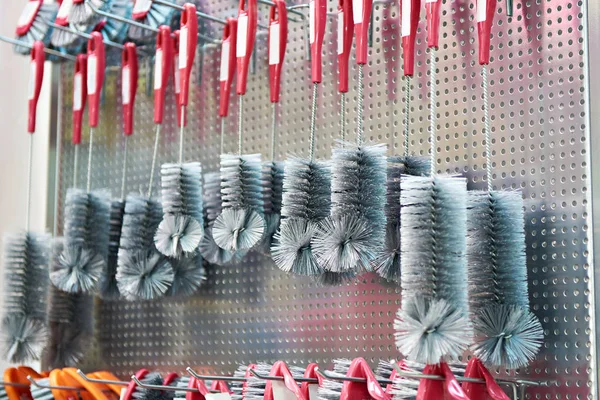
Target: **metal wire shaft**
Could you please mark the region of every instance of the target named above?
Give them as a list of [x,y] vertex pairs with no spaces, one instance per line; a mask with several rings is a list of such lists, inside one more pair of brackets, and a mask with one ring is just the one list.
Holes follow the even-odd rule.
[[152,158],[151,169],[148,187],[148,198],[150,199],[152,195],[153,182],[154,180],[156,164],[158,152],[159,140],[161,128],[161,124],[157,124],[156,127],[154,146],[153,156]]
[[318,82],[313,82],[313,90],[311,110],[310,134],[309,149],[309,158],[311,162],[314,160],[315,148],[315,142],[316,120],[317,98]]

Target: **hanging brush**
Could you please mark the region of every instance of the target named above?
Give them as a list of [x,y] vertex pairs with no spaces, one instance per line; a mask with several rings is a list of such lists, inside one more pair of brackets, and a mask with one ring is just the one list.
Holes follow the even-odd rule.
[[203,234],[202,179],[202,170],[199,162],[183,163],[185,115],[189,99],[189,90],[190,76],[196,50],[198,25],[194,5],[186,3],[181,16],[181,27],[179,45],[179,49],[180,97],[181,126],[180,131],[179,164],[164,164],[161,168],[162,193],[164,216],[156,232],[154,239],[156,247],[160,253],[168,257],[180,258],[184,256],[194,256]]
[[[59,10],[55,2],[46,2],[42,0],[27,0],[17,23],[16,34],[16,39],[29,45],[33,45],[37,41],[41,41],[46,47],[50,42],[52,30],[43,20],[53,21]],[[15,45],[15,52],[26,55],[32,53],[32,48],[28,46]]]
[[[170,26],[175,18],[175,9],[171,7],[152,0],[135,0],[134,2],[132,14],[132,19],[139,23],[146,25],[151,28],[156,29],[162,26]],[[142,42],[148,42],[153,40],[153,35],[150,30],[135,26],[130,26],[128,34],[129,38],[135,41]]]
[[271,108],[272,111],[270,161],[263,162],[262,171],[262,178],[265,225],[265,230],[261,244],[261,252],[270,256],[270,250],[274,240],[274,235],[279,228],[282,203],[283,180],[284,174],[284,163],[275,161],[277,126],[277,110],[280,99],[281,75],[285,55],[288,33],[288,22],[286,5],[284,0],[276,0],[270,8],[269,19],[268,53],[269,57],[269,81]]
[[283,271],[303,275],[318,275],[323,272],[316,260],[311,243],[317,224],[329,214],[330,204],[330,173],[329,166],[324,163],[315,161],[315,140],[318,86],[322,81],[322,45],[325,31],[327,6],[325,0],[317,0],[312,3],[315,11],[311,13],[311,78],[313,83],[309,148],[309,159],[293,157],[286,161],[283,185],[282,205],[281,209],[282,221],[271,250],[272,257],[276,266]]
[[[115,43],[123,43],[126,39],[129,27],[129,25],[121,20],[131,17],[132,7],[130,0],[110,0],[107,9],[102,9],[92,4],[90,0],[86,0],[86,5],[88,3],[93,5],[92,11],[102,18],[95,24],[92,24],[94,31],[98,31],[102,34],[103,40]],[[98,11],[105,11],[106,14],[111,16],[106,18],[98,13]]]
[[103,11],[107,11],[111,5],[113,1],[122,1],[120,0],[72,0],[69,16],[69,20],[72,24],[81,25],[94,25],[102,19],[93,9],[94,8]]
[[472,330],[468,317],[466,247],[466,179],[461,177],[441,176],[436,174],[437,127],[436,72],[436,50],[438,46],[439,16],[441,0],[426,2],[428,34],[427,40],[430,53],[430,140],[431,177],[403,176],[401,180],[401,268],[402,306],[398,312],[394,326],[396,330],[395,336],[398,349],[410,360],[428,364],[437,364],[447,358],[458,358],[471,342]]
[[353,399],[368,399],[391,400],[391,396],[382,388],[375,375],[366,361],[362,358],[355,358],[354,360],[342,359],[335,359],[333,371],[326,371],[331,373],[349,378],[362,378],[361,381],[349,380],[342,381],[338,380],[324,379],[322,384],[318,387],[318,395],[320,400],[336,400],[352,398]]
[[[63,0],[58,9],[54,23],[58,27],[68,28],[66,29],[60,29],[56,28],[52,30],[50,42],[54,47],[71,49],[77,52],[86,44],[85,38],[73,32],[70,28],[69,15],[73,4],[73,0]],[[88,33],[89,29],[85,26],[75,26],[74,29]]]
[[215,221],[212,232],[215,241],[219,247],[229,251],[248,250],[252,248],[262,239],[265,229],[263,198],[261,182],[261,154],[242,154],[243,144],[243,101],[246,91],[248,70],[256,38],[257,18],[257,0],[241,0],[238,12],[238,25],[236,43],[237,75],[236,90],[238,97],[238,154],[221,154],[221,180],[222,212]]
[[387,171],[387,200],[385,210],[387,223],[386,228],[385,243],[378,253],[372,264],[375,272],[388,281],[399,282],[401,261],[400,256],[400,215],[401,175],[427,176],[431,168],[429,158],[410,155],[409,151],[410,135],[410,101],[411,81],[414,74],[414,48],[420,13],[421,0],[402,0],[402,24],[401,29],[404,58],[405,94],[404,124],[404,156],[389,157]]
[[[246,251],[233,252],[220,248],[215,242],[212,235],[212,228],[216,219],[222,212],[221,185],[221,172],[205,173],[203,196],[205,215],[205,227],[204,236],[200,244],[200,251],[205,260],[212,264],[219,265],[224,265],[241,260],[245,256]],[[235,72],[236,60],[235,54],[236,48],[237,20],[229,17],[224,28],[221,49],[219,88],[219,116],[221,124],[220,137],[220,154],[224,154],[225,119],[228,115],[231,86]]]
[[332,207],[331,216],[320,223],[312,240],[312,245],[319,264],[324,269],[334,272],[357,272],[368,271],[378,248],[383,245],[385,220],[384,208],[386,189],[386,145],[364,146],[363,139],[363,68],[367,61],[367,44],[368,28],[372,7],[372,0],[356,0],[353,4],[353,17],[356,40],[358,72],[357,139],[356,146],[339,147],[333,150],[332,161],[332,176],[331,193]]
[[490,116],[489,118],[488,66],[490,59],[490,38],[496,7],[496,0],[482,0],[477,3],[477,23],[479,43],[479,63],[482,68],[485,151],[486,157],[487,191],[469,191],[468,206],[468,234],[469,290],[470,304],[476,337],[473,347],[474,354],[489,366],[513,369],[525,366],[534,359],[543,342],[544,332],[539,320],[529,309],[529,305],[524,222],[524,201],[519,191],[497,191],[493,189],[493,183]]
[[49,235],[30,232],[31,187],[33,160],[33,135],[36,129],[36,112],[43,79],[45,58],[43,41],[35,41],[31,53],[28,101],[28,128],[29,138],[27,191],[25,232],[6,234],[4,238],[4,315],[2,321],[2,334],[0,338],[3,350],[3,358],[12,363],[39,359],[46,339],[46,292],[48,285],[48,269]]
[[91,179],[94,129],[98,126],[100,93],[104,81],[105,51],[101,35],[95,31],[88,43],[87,88],[89,107],[90,141],[89,146],[87,176],[87,191],[73,188],[68,190],[65,209],[65,236],[66,242],[63,252],[53,264],[50,276],[52,282],[58,289],[71,293],[93,293],[96,289],[106,266],[108,251],[110,215],[110,201],[107,193],[103,191],[91,191]]

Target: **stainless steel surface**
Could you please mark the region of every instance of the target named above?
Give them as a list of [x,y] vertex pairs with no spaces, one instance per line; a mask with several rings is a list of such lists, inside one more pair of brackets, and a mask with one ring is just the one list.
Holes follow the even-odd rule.
[[[515,3],[515,16],[510,20],[505,16],[504,1],[499,1],[492,41],[492,62],[488,70],[494,189],[520,189],[525,197],[529,286],[532,309],[542,321],[546,336],[542,351],[531,367],[507,375],[538,380],[557,380],[555,385],[527,389],[531,399],[591,399],[595,390],[596,369],[591,230],[589,129],[585,3],[562,0],[526,0]],[[393,342],[393,319],[401,299],[400,290],[371,274],[340,288],[318,288],[308,279],[289,276],[279,271],[265,258],[252,253],[240,266],[208,268],[208,282],[194,298],[141,302],[117,302],[101,304],[98,314],[99,353],[89,362],[101,362],[125,378],[141,367],[180,371],[190,366],[203,373],[231,374],[239,363],[283,359],[295,365],[315,361],[328,368],[332,358],[363,356],[370,362],[399,356]],[[437,135],[436,164],[440,171],[467,175],[470,189],[486,189],[481,69],[478,65],[474,1],[446,1],[442,10],[441,46],[437,53]],[[403,154],[404,100],[398,5],[376,5],[374,13],[374,41],[364,79],[364,140],[369,143],[382,142],[390,144],[389,156]],[[277,159],[285,159],[287,154],[308,156],[311,94],[310,63],[306,61],[302,27],[291,24],[279,113]],[[220,144],[220,122],[217,116],[219,49],[208,49],[202,67],[202,84],[193,83],[185,140],[185,160],[201,160],[206,172],[217,170]],[[93,188],[110,187],[116,197],[119,192],[122,152],[119,73],[108,73],[101,122],[96,131],[93,164]],[[250,75],[244,110],[244,151],[269,157],[271,125],[268,84],[266,35],[259,32],[257,74]],[[324,79],[319,91],[316,157],[328,158],[339,135],[339,98],[336,79],[336,22],[328,18]],[[428,154],[429,78],[424,15],[420,25],[410,107],[410,151],[423,155]],[[135,132],[130,141],[128,191],[146,193],[154,141],[151,98],[139,89],[136,104]],[[61,205],[72,175],[71,114],[72,72],[66,64],[63,68]],[[158,163],[176,161],[179,152],[173,89],[169,86],[167,118],[161,132]],[[237,96],[231,95],[230,117],[226,118],[225,152],[237,151]],[[352,89],[347,95],[348,141],[356,139],[356,66],[351,68]],[[231,0],[205,0],[199,10],[221,17],[235,15],[238,4]],[[206,33],[219,38],[218,29],[206,24]],[[592,79],[590,87],[595,90],[596,109],[600,92]],[[598,38],[597,21],[589,27]],[[329,12],[335,11],[337,2],[329,1]],[[148,75],[140,73],[140,89]],[[598,5],[589,8],[598,19]],[[264,24],[267,20],[266,9],[259,17]],[[83,145],[89,139],[84,128]]]

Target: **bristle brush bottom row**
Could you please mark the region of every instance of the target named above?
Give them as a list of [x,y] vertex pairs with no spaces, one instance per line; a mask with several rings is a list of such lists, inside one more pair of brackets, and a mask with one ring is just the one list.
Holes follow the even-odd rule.
[[271,249],[272,260],[278,268],[285,272],[291,272],[295,274],[309,276],[318,275],[324,272],[318,264],[311,247],[311,242],[316,228],[315,224],[302,218],[286,218],[280,225],[279,231],[275,234],[274,243]]

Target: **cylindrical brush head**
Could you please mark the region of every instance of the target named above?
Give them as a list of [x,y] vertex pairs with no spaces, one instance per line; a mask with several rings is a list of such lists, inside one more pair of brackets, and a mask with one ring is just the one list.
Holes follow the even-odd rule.
[[466,206],[467,194],[466,179],[446,176],[424,177],[403,176],[401,184],[403,189],[401,195],[401,250],[403,303],[395,321],[396,343],[400,351],[407,359],[429,364],[436,364],[443,358],[457,358],[471,343],[472,329],[468,316],[467,288],[466,231],[467,227]]
[[351,271],[367,271],[371,269],[370,263],[375,258],[376,252],[383,244],[385,232],[385,217],[384,208],[386,201],[386,145],[381,145],[357,147],[350,145],[346,147],[334,149],[332,158],[331,203],[332,210],[331,216],[322,222],[317,229],[312,244],[320,265],[325,269],[336,272]]
[[229,251],[250,250],[262,239],[265,229],[263,201],[261,178],[261,158],[259,153],[250,155],[221,155],[221,186],[222,212],[214,223],[212,233],[215,241],[219,247]]
[[194,162],[185,164],[164,164],[161,169],[162,200],[163,200],[164,217],[155,234],[154,241],[158,251],[167,256],[179,258],[185,255],[193,255],[203,237],[203,217],[202,172],[200,163]]
[[122,229],[125,207],[125,201],[119,200],[115,200],[111,202],[110,214],[109,243],[107,263],[107,267],[101,279],[99,295],[105,300],[118,299],[120,296],[116,279],[116,274],[118,266],[118,254]]
[[281,213],[283,219],[271,250],[273,260],[279,269],[301,275],[317,275],[323,272],[313,252],[312,241],[318,223],[329,214],[331,202],[331,182],[329,165],[300,158],[291,158],[286,162],[283,186],[283,191]]
[[524,204],[520,193],[515,191],[499,191],[483,192],[471,191],[468,200],[468,244],[469,274],[469,297],[476,335],[474,350],[475,355],[488,365],[513,369],[525,366],[534,359],[543,341],[543,330],[539,320],[529,310],[524,222]]
[[261,244],[260,249],[263,254],[270,255],[271,246],[273,243],[275,233],[279,227],[281,216],[283,184],[284,176],[284,162],[267,161],[263,164],[262,175],[262,179],[264,206],[265,230]]
[[171,259],[171,262],[174,274],[173,282],[167,294],[170,296],[190,296],[196,293],[199,288],[206,279],[205,270],[203,266],[203,261],[200,255],[188,257],[183,257],[179,259]]

